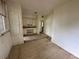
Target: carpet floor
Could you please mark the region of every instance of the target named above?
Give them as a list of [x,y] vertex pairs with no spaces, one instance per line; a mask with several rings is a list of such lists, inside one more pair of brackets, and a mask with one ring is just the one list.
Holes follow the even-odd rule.
[[32,41],[27,42],[21,45],[14,46],[11,51],[9,56],[8,59],[79,59],[75,57],[62,49],[50,41],[46,38],[43,38],[43,39]]

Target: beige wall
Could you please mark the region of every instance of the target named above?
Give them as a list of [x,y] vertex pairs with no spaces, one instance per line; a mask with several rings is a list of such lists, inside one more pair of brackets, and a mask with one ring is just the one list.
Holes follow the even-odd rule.
[[12,42],[10,33],[9,32],[7,33],[3,36],[0,37],[0,59],[6,59],[6,58],[8,55],[12,46]]
[[[2,36],[0,36],[0,59],[6,59],[9,53],[12,46],[13,45],[19,44],[23,43],[23,39],[22,28],[22,20],[21,16],[22,18],[21,11],[21,6],[16,2],[12,2],[8,0],[8,7],[9,15],[10,25],[10,29],[11,33],[9,32]],[[6,23],[7,27],[6,30],[9,30],[9,22],[7,18]],[[7,15],[7,17],[8,17],[8,16]]]
[[52,42],[56,43],[58,45],[69,52],[78,57],[79,57],[79,46],[78,48],[79,42],[79,0],[70,0],[70,1],[64,4],[63,4],[60,6],[54,9],[54,13],[50,14],[52,15],[48,17],[46,21],[47,26],[46,27],[46,34],[50,35],[52,38]]
[[[12,40],[11,40],[11,35],[10,35],[10,32],[4,34],[3,36],[0,35],[0,59],[6,59],[10,51],[11,47],[12,47]],[[5,28],[5,31],[9,31],[9,20],[8,20],[8,12],[7,12],[7,8],[6,8],[6,19],[5,19],[5,26],[6,28]],[[1,11],[1,4],[0,4],[0,12],[5,11],[3,10]],[[8,6],[6,5],[6,7]],[[0,34],[1,34],[1,33]]]
[[48,35],[52,37],[52,32],[49,30],[52,30],[52,26],[53,22],[52,24],[53,20],[53,13],[48,16],[47,17],[45,20],[45,25],[44,32]]
[[42,29],[41,21],[46,19],[41,17],[43,16],[39,15],[38,14],[37,21],[37,32],[39,35]]
[[9,15],[10,25],[11,33],[13,44],[14,45],[23,43],[23,35],[22,22],[22,18],[21,7],[19,3],[20,2],[8,0],[8,7]]
[[37,19],[37,33],[40,34],[40,30],[41,32],[40,28],[41,30],[41,21],[40,23],[41,19],[41,16],[38,16]]

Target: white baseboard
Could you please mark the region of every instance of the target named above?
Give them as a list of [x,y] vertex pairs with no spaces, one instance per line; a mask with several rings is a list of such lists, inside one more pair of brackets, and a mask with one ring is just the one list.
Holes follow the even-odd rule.
[[76,53],[67,49],[68,48],[63,48],[63,47],[60,43],[55,40],[55,38],[50,40],[52,41],[51,42],[55,44],[63,49],[71,54],[76,57],[79,58],[79,55]]

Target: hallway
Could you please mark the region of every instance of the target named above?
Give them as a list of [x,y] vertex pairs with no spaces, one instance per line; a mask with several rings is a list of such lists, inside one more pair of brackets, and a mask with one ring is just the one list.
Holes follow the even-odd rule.
[[0,59],[78,59],[79,57],[79,46],[78,48],[79,42],[79,0],[0,0]]
[[[28,42],[20,45],[14,46],[11,51],[8,59],[77,59],[77,58],[73,56],[59,47],[53,43],[48,40],[47,38],[44,38],[42,39],[31,41]],[[28,48],[27,49],[27,47],[28,47]]]

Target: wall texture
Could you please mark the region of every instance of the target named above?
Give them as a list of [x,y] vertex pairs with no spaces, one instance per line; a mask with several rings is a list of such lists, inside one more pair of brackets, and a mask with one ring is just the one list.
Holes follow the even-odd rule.
[[[12,40],[11,40],[11,35],[10,35],[10,32],[8,32],[9,31],[9,20],[8,19],[7,5],[5,6],[6,7],[5,31],[7,31],[8,33],[5,33],[3,36],[0,35],[0,59],[6,59],[9,53],[12,46]],[[3,9],[1,8],[1,2],[0,2],[0,13],[5,14]],[[0,18],[2,20],[2,19]],[[1,0],[0,0],[1,1]],[[2,10],[2,11],[1,10]],[[1,22],[0,22],[1,23]],[[1,28],[1,27],[0,27]],[[1,33],[0,34],[1,34]]]
[[0,59],[6,59],[6,58],[8,55],[12,46],[12,42],[11,38],[10,33],[9,33],[5,34],[5,35],[0,37]]
[[51,13],[51,16],[47,18],[46,22],[47,26],[44,28],[46,28],[45,33],[51,36],[52,38],[52,42],[56,43],[58,45],[69,52],[78,57],[79,57],[79,46],[78,48],[79,42],[79,0],[70,0],[69,2],[65,3],[65,4],[58,7],[54,9],[54,11],[53,16]]
[[[0,59],[6,59],[9,53],[12,46],[13,45],[19,44],[23,43],[23,36],[22,32],[23,34],[22,29],[22,20],[21,7],[17,1],[16,2],[13,0],[14,1],[9,0],[7,1],[8,3],[8,9],[9,13],[10,27],[11,33],[9,32],[2,36],[0,36]],[[9,24],[7,20],[6,23],[7,27],[8,25],[7,31],[9,28]]]
[[42,29],[42,26],[41,21],[45,20],[46,19],[41,17],[43,16],[39,15],[38,14],[37,21],[37,32],[39,35]]
[[22,18],[21,7],[19,3],[15,0],[11,1],[12,0],[8,0],[8,9],[9,13],[10,25],[11,34],[13,43],[13,45],[19,44],[23,43],[23,36],[22,23]]
[[52,34],[53,30],[51,33],[53,21],[53,14],[51,14],[45,19],[47,20],[44,20],[45,25],[44,30],[44,32],[48,35],[52,37]]

